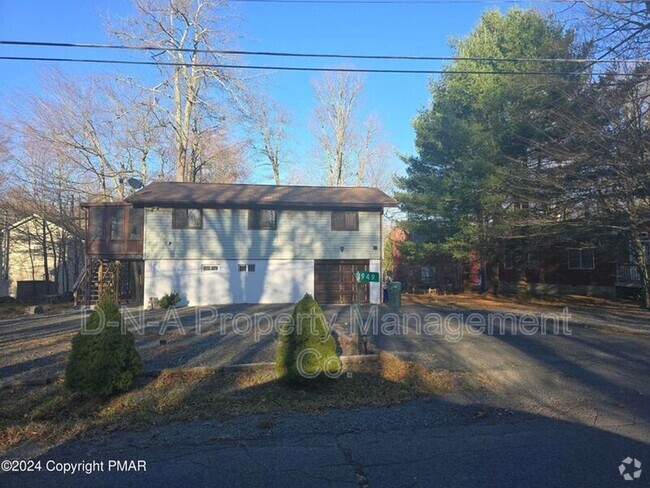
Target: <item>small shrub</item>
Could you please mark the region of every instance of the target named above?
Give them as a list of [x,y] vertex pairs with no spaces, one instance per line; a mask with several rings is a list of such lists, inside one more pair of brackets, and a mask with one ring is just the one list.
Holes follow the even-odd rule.
[[[141,359],[135,347],[133,334],[127,330],[122,333],[122,318],[118,309],[109,298],[101,300],[97,307],[103,312],[106,323],[97,334],[84,334],[80,332],[72,339],[72,349],[65,372],[65,386],[69,389],[90,397],[105,397],[130,389],[135,379],[141,370]],[[89,318],[85,328],[89,331],[98,330],[102,326],[99,311],[94,311]],[[119,325],[107,325],[114,322]]]
[[163,295],[163,296],[159,301],[159,306],[164,309],[167,309],[176,305],[181,300],[179,292],[172,291],[171,293]]
[[[282,325],[278,345],[276,351],[276,369],[283,380],[294,383],[303,383],[321,377],[324,372],[333,374],[339,372],[341,366],[340,361],[336,353],[336,342],[327,329],[326,322],[321,308],[311,295],[307,294],[296,304],[290,321]],[[304,354],[305,350],[311,350]]]

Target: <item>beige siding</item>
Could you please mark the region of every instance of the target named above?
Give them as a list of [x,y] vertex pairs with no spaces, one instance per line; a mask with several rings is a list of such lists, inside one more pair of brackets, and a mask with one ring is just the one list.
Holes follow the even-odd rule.
[[[33,219],[13,228],[9,232],[8,286],[10,295],[15,297],[17,292],[17,281],[40,281],[45,279],[45,262],[43,254],[43,231],[42,220]],[[59,292],[63,293],[70,290],[79,273],[83,264],[83,256],[74,252],[80,250],[69,243],[66,248],[66,264],[61,262],[61,242],[68,234],[61,228],[51,223],[47,223],[47,233],[45,237],[49,279],[59,283]]]
[[359,231],[331,231],[331,212],[285,210],[278,212],[277,230],[248,230],[248,210],[204,209],[203,229],[172,230],[171,209],[147,209],[145,213],[145,234],[144,251],[145,259],[380,259],[380,243],[381,214],[377,212],[359,212]]

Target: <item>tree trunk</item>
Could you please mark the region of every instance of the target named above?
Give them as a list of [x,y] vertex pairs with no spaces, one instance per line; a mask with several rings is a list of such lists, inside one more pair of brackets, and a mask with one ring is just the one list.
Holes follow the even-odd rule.
[[498,296],[499,292],[499,274],[500,268],[498,259],[494,259],[490,265],[490,288],[494,297]]
[[518,272],[518,276],[517,287],[516,293],[518,298],[526,298],[529,296],[528,283],[525,269]]
[[42,246],[43,268],[43,278],[45,282],[49,282],[49,270],[48,255],[47,242],[46,227],[46,223],[44,218],[42,218],[42,224],[41,228],[42,232],[41,239]]
[[648,261],[646,256],[643,242],[638,234],[636,234],[631,238],[632,252],[636,262],[641,280],[642,290],[642,304],[645,308],[650,309],[650,271],[648,268]]

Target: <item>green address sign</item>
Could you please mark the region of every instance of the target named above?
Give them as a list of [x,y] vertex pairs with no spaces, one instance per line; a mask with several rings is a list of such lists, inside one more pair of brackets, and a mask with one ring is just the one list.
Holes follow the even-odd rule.
[[356,279],[358,283],[369,282],[379,282],[379,273],[377,272],[360,271],[356,271]]

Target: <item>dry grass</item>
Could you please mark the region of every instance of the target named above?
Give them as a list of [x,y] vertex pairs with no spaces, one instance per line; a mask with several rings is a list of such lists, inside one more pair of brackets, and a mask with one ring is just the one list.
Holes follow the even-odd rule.
[[423,305],[445,305],[456,307],[478,309],[500,309],[507,308],[522,312],[539,310],[540,308],[553,307],[561,308],[566,307],[597,307],[601,309],[626,310],[633,308],[641,309],[638,303],[634,302],[576,295],[550,295],[532,296],[500,295],[496,297],[489,293],[466,292],[455,294],[444,295],[426,294],[405,294],[403,300],[407,303],[411,303]]
[[[25,316],[26,309],[28,308],[28,305],[24,305],[17,303],[4,303],[0,305],[0,320],[3,319],[17,318]],[[43,308],[43,314],[56,314],[68,311],[72,309],[73,303],[44,304],[39,305]],[[41,315],[36,315],[37,317]]]
[[0,319],[4,319],[15,318],[23,316],[25,311],[25,307],[21,305],[15,304],[0,304]]
[[165,371],[153,379],[141,379],[138,385],[131,391],[103,401],[85,399],[64,389],[61,383],[38,387],[25,387],[0,391],[0,452],[4,452],[25,441],[31,441],[43,446],[51,446],[84,434],[117,429],[136,429],[178,421],[184,421],[249,414],[269,414],[285,411],[317,411],[330,408],[348,408],[367,405],[384,405],[449,392],[462,375],[448,372],[432,372],[412,363],[406,362],[387,354],[381,354],[378,363],[365,364],[350,374],[343,374],[339,379],[322,381],[316,386],[305,388],[292,387],[278,381],[275,372],[245,372],[218,374],[209,370],[200,370],[188,372]]

